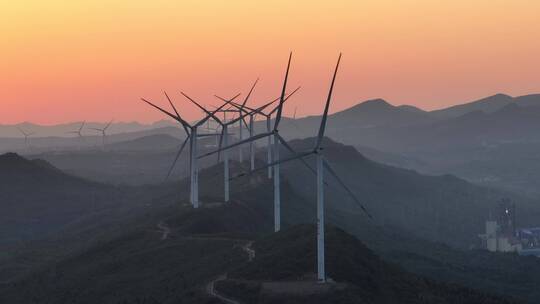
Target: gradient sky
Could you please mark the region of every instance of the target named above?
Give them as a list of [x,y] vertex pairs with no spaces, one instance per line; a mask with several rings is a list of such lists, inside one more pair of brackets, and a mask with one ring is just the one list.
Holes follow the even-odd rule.
[[257,76],[262,78],[253,102],[260,103],[278,96],[280,83],[289,51],[294,51],[290,86],[302,85],[301,94],[291,101],[285,113],[291,115],[296,105],[300,116],[319,113],[322,108],[332,69],[339,52],[343,52],[342,68],[338,77],[332,111],[343,109],[365,99],[381,97],[394,104],[411,104],[427,109],[438,108],[502,92],[516,96],[540,91],[540,0],[453,0],[283,1],[226,1],[108,0],[80,1],[36,0],[0,1],[0,124],[30,121],[45,124],[84,120],[106,121],[112,118],[121,121],[154,121],[163,117],[138,101],[141,96],[165,105],[162,90],[168,90],[190,120],[200,113],[176,94],[182,89],[205,104],[217,103],[212,95],[216,93],[227,96],[246,91]]

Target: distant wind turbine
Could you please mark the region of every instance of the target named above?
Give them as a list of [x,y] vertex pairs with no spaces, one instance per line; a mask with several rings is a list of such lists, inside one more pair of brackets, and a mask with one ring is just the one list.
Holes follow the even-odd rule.
[[[255,109],[245,106],[241,110],[241,105],[233,102],[232,104],[236,107],[244,112],[249,114],[250,118],[250,137],[255,136],[254,131],[254,122],[257,115],[265,116],[266,120],[266,125],[267,133],[272,133],[271,121],[271,117],[278,109],[279,105],[277,106],[271,111],[267,113],[264,112],[264,108]],[[267,136],[267,162],[268,164],[272,162],[272,148],[273,142],[271,136]],[[255,165],[255,152],[254,141],[250,141],[251,164],[250,169],[254,171]],[[297,87],[293,92],[287,95],[284,101],[286,101],[296,93],[301,87]],[[268,169],[268,178],[272,178],[272,169],[270,166]],[[277,97],[279,98],[274,99],[271,103],[277,102],[281,98]]]
[[86,123],[86,121],[83,121],[80,126],[77,130],[66,132],[72,134],[76,134],[78,136],[79,140],[79,149],[81,149],[81,146],[84,141],[84,137],[82,133],[82,131]]
[[[207,156],[218,152],[218,159],[220,159],[221,152],[223,152],[224,164],[224,180],[225,198],[225,202],[229,202],[229,185],[230,181],[229,176],[228,153],[228,149],[222,149],[223,145],[226,147],[228,146],[228,126],[244,119],[247,116],[252,116],[254,113],[261,112],[266,108],[278,100],[277,99],[255,109],[248,111],[242,110],[246,112],[243,113],[238,117],[234,119],[230,120],[225,123],[221,123],[222,127],[222,133],[220,138],[219,149],[210,153],[208,153],[200,157]],[[216,95],[217,98],[224,100],[223,98]],[[294,92],[287,97],[287,98],[294,94]],[[236,106],[233,102],[232,104]]]
[[[199,156],[199,158],[205,157],[217,153],[260,139],[271,136],[274,136],[274,147],[273,156],[274,160],[279,160],[279,146],[281,141],[287,149],[291,149],[289,145],[285,142],[279,134],[278,129],[282,114],[282,109],[285,102],[286,89],[292,56],[292,51],[289,56],[282,89],[279,100],[279,104],[276,108],[276,116],[273,130],[269,132],[258,134],[244,140],[241,140],[233,144],[226,146],[214,151]],[[274,227],[275,231],[279,231],[280,229],[281,218],[280,181],[279,161],[273,164],[274,192]]]
[[[253,91],[259,80],[259,78],[257,78],[251,87],[249,92],[241,105],[237,106],[233,103],[229,110],[233,107],[238,108],[234,111],[238,112],[239,117],[235,121],[239,121],[239,140],[242,140],[243,134],[242,129],[243,131],[243,123],[247,125],[244,118],[248,115],[242,115],[248,113],[245,109],[247,103],[252,94]],[[250,136],[253,136],[253,132],[252,123],[253,115],[249,115],[251,119],[250,121],[250,125],[248,129],[250,133]],[[240,147],[239,152],[239,160],[241,164],[243,160],[242,147]],[[250,151],[253,147],[253,142],[250,142]],[[224,99],[216,95],[215,96],[222,100]],[[253,156],[250,157],[253,158]]]
[[90,129],[101,132],[102,134],[102,148],[105,149],[106,143],[106,136],[107,136],[106,132],[107,130],[111,125],[113,121],[112,119],[104,128],[90,128]]
[[29,151],[29,138],[37,133],[35,132],[25,132],[22,128],[18,127],[17,128],[22,135],[24,136],[25,144],[25,150],[28,151]]
[[[196,123],[194,124],[190,124],[182,118],[166,92],[163,92],[174,111],[174,114],[162,108],[143,98],[141,100],[177,121],[182,125],[187,135],[172,164],[167,176],[169,177],[189,139],[190,145],[190,152],[189,156],[190,168],[190,181],[191,179],[190,188],[190,201],[194,208],[199,208],[199,202],[198,173],[197,150],[198,128],[204,125],[209,118],[217,119],[215,114],[225,106],[238,97],[241,94],[238,94],[229,101],[225,103],[212,112],[208,112],[208,115]],[[182,92],[185,97],[197,104],[194,100]]]

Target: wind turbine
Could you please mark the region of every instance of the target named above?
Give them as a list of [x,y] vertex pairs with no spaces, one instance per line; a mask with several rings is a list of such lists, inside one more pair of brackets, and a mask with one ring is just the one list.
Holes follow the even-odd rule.
[[[268,134],[272,131],[271,122],[271,118],[273,114],[277,111],[278,107],[276,107],[268,113],[261,111],[257,111],[246,106],[245,107],[247,110],[254,111],[252,115],[250,115],[250,120],[252,116],[260,115],[266,117],[266,130]],[[273,140],[272,136],[267,136],[267,164],[270,164],[272,161],[272,154]],[[268,166],[268,178],[271,179],[272,177],[272,167]],[[236,107],[240,107],[240,104],[232,103]],[[250,132],[250,137],[254,136],[253,132]],[[301,87],[298,87],[293,93],[295,93]],[[284,100],[287,100],[292,94],[291,94]],[[254,159],[254,151],[252,151],[253,157]],[[273,101],[279,100],[279,97]],[[253,170],[254,165],[250,170]]]
[[90,129],[101,132],[102,134],[102,148],[104,151],[106,144],[106,136],[107,136],[106,132],[107,130],[111,125],[113,121],[112,119],[104,128],[90,128]]
[[24,136],[25,142],[25,150],[28,151],[29,151],[29,138],[37,133],[35,132],[25,132],[22,128],[18,127],[17,128],[22,135]]
[[277,111],[273,130],[269,132],[259,134],[237,142],[228,146],[222,147],[219,149],[199,156],[199,158],[205,157],[223,151],[266,137],[273,136],[274,138],[274,152],[273,156],[276,161],[273,166],[274,188],[274,227],[275,231],[279,231],[281,222],[280,211],[280,178],[279,163],[279,143],[282,142],[287,149],[291,149],[289,145],[280,137],[278,129],[282,114],[282,109],[286,100],[285,95],[288,78],[292,56],[292,51],[289,56],[285,76],[278,106],[277,105],[276,111]]
[[[216,151],[206,154],[200,157],[204,157],[218,152],[218,161],[220,158],[220,152],[223,151],[224,159],[224,180],[225,198],[225,202],[229,202],[229,182],[230,184],[229,174],[228,153],[227,149],[222,149],[222,143],[227,147],[228,145],[228,127],[233,124],[244,119],[247,116],[252,116],[254,113],[261,112],[266,108],[278,100],[276,99],[256,109],[249,111],[242,110],[243,113],[238,117],[234,119],[228,121],[224,123],[218,121],[222,127],[222,133],[220,138],[219,149]],[[286,99],[293,95],[298,89],[292,93],[288,95]],[[226,101],[223,98],[216,95],[216,97],[220,99]]]
[[[255,110],[245,111],[246,105],[253,91],[259,80],[259,78],[257,78],[250,89],[249,93],[246,96],[242,104],[238,105],[233,102],[231,107],[236,107],[240,118],[239,123],[239,140],[242,140],[242,130],[243,128],[242,123],[247,124],[244,118],[246,113],[249,115],[250,119],[249,127],[248,128],[250,136],[251,137],[253,136],[254,128],[253,123]],[[250,158],[251,168],[254,169],[254,142],[250,142]],[[242,162],[242,149],[240,146],[240,162]],[[224,99],[216,95],[215,96],[223,101]],[[268,104],[270,104],[276,101],[275,100]],[[251,111],[253,113],[248,113]]]
[[[255,87],[259,80],[259,78],[257,78],[250,90],[244,101],[239,109],[239,114],[240,116],[242,111],[246,105],[248,100],[252,93]],[[254,158],[253,149],[254,141],[250,142],[250,161],[252,167],[254,163]],[[242,123],[246,123],[244,119],[242,119],[239,123],[239,139],[242,140],[243,138],[243,134],[242,130],[243,128]],[[252,135],[253,137],[253,117],[254,116],[250,115],[250,123],[248,129],[251,138]],[[240,163],[244,162],[243,161],[243,150],[241,146],[239,147],[240,159]]]
[[72,134],[76,134],[78,136],[79,140],[79,149],[81,149],[81,145],[84,140],[84,138],[82,132],[83,129],[86,123],[86,121],[83,121],[80,126],[77,130],[66,132]]
[[[165,114],[177,121],[182,125],[187,135],[176,156],[168,173],[167,177],[170,175],[184,148],[188,141],[190,142],[190,152],[189,156],[190,168],[190,201],[194,208],[199,208],[198,178],[197,151],[198,128],[211,118],[216,119],[215,113],[219,112],[225,105],[237,98],[240,94],[233,97],[230,101],[226,102],[212,112],[208,112],[209,114],[195,124],[190,124],[183,119],[180,115],[172,101],[166,92],[163,92],[174,111],[174,114],[162,108],[143,98],[141,100]],[[192,100],[190,97],[183,93],[182,94],[188,99]]]
[[350,189],[337,174],[328,161],[324,157],[323,152],[322,141],[324,136],[329,108],[333,91],[335,81],[341,58],[341,53],[337,62],[331,83],[322,118],[314,149],[305,152],[295,153],[290,157],[283,159],[277,159],[272,164],[256,169],[258,170],[266,168],[268,166],[273,166],[294,160],[302,160],[308,156],[315,155],[316,159],[317,193],[317,266],[318,280],[326,283],[324,242],[325,230],[324,225],[325,221],[324,188],[324,169],[326,169],[330,175],[332,175],[338,183],[347,193],[360,207],[370,219],[372,217]]
[[[229,108],[221,110],[223,114],[223,118],[222,122],[228,122],[227,118],[226,113],[230,112],[233,113],[231,118],[228,120],[234,120],[236,115],[241,116],[244,111],[244,107],[246,107],[247,100],[248,100],[253,90],[259,79],[257,79],[250,90],[243,103],[238,107],[231,105]],[[238,121],[238,139],[241,140],[243,139],[243,126],[245,125],[248,130],[250,128],[245,120],[245,116],[240,120],[235,120],[235,122]],[[243,151],[241,147],[238,149],[239,155],[239,162],[242,163],[243,161]],[[218,98],[223,100],[220,96],[214,95]]]
[[[238,118],[232,119],[226,122],[221,120],[216,114],[223,107],[215,109],[213,113],[209,111],[193,99],[184,93],[182,91],[181,94],[193,103],[207,114],[207,117],[212,117],[218,124],[222,126],[222,133],[220,137],[220,146],[224,139],[226,145],[228,145],[228,141],[229,135],[228,126],[240,121],[240,126],[244,117],[240,114]],[[228,202],[230,198],[229,175],[229,161],[228,154],[226,151],[224,154],[224,201]],[[222,99],[225,103],[224,105],[230,104],[235,98],[228,100]],[[218,163],[220,159],[220,154],[218,154]],[[251,92],[251,91],[246,98],[247,101]]]

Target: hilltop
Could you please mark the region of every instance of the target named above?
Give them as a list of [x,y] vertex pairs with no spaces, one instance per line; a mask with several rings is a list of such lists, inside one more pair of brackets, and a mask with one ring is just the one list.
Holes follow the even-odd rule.
[[[307,301],[311,303],[356,303],[361,300],[373,303],[432,303],[433,299],[441,303],[468,303],[517,303],[510,300],[454,285],[439,283],[409,273],[382,260],[357,239],[341,230],[328,225],[327,232],[327,274],[335,281],[314,294],[274,294],[275,286],[295,286],[295,281],[312,282],[315,269],[315,233],[313,225],[290,225],[280,233],[270,235],[270,226],[263,224],[271,221],[271,215],[260,211],[256,206],[236,201],[226,205],[194,210],[189,207],[167,207],[147,213],[124,223],[123,228],[115,234],[107,234],[51,264],[32,271],[0,287],[0,299],[10,302],[29,303],[36,300],[51,303],[145,303],[221,303],[209,295],[205,287],[217,277],[228,272],[230,280],[216,282],[215,290],[234,299],[244,300],[248,303],[301,303]],[[243,249],[250,240],[256,240],[251,246],[256,253],[251,262]],[[262,281],[275,283],[268,294]]]
[[336,227],[328,226],[326,230],[326,257],[327,273],[330,282],[324,286],[314,282],[316,267],[316,233],[314,225],[302,225],[292,227],[284,231],[258,240],[251,246],[256,254],[251,262],[245,263],[230,273],[227,280],[217,282],[217,290],[233,299],[238,299],[248,303],[426,303],[514,303],[514,301],[465,288],[460,286],[444,284],[416,276],[382,260],[355,237]]

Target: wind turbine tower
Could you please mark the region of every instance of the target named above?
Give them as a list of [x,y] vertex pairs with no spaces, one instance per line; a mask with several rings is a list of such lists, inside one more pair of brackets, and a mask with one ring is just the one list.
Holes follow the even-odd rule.
[[[332,79],[321,122],[316,140],[315,147],[311,150],[299,153],[295,153],[291,156],[283,159],[276,158],[272,164],[256,169],[256,171],[263,169],[269,166],[275,166],[279,164],[295,160],[299,160],[303,161],[307,156],[315,155],[316,159],[317,195],[317,276],[319,281],[323,283],[326,282],[325,257],[325,205],[324,188],[325,184],[324,177],[324,170],[326,170],[347,193],[369,218],[372,218],[364,206],[363,206],[350,189],[337,174],[328,161],[324,157],[322,143],[324,136],[331,99],[335,81],[341,58],[340,53]],[[289,147],[279,135],[275,140],[283,143],[285,147]],[[291,148],[287,148],[291,151]]]
[[[251,116],[257,112],[262,112],[266,108],[275,102],[277,100],[274,100],[256,109],[248,111],[241,109],[241,115],[234,119],[228,121],[224,123],[218,121],[222,127],[222,133],[220,139],[219,149],[203,155],[199,157],[203,157],[217,153],[218,153],[218,159],[219,161],[221,152],[223,152],[224,158],[224,180],[225,198],[225,202],[229,201],[230,195],[229,197],[230,181],[229,177],[230,175],[229,168],[228,149],[221,148],[223,142],[225,147],[229,147],[240,146],[244,143],[249,142],[251,138],[239,143],[238,142],[231,146],[228,145],[228,127],[238,121],[242,121],[247,116]],[[234,103],[231,104],[236,107],[240,108],[241,106]],[[226,101],[225,99],[216,95],[216,97],[224,101]]]
[[[283,140],[279,134],[278,128],[282,113],[283,106],[286,100],[285,95],[286,89],[292,56],[291,52],[289,57],[283,85],[279,101],[279,105],[277,107],[277,111],[274,128],[271,132],[263,133],[254,136],[219,149],[199,156],[199,158],[205,157],[238,146],[263,138],[270,136],[274,136],[274,153],[273,157],[276,161],[273,163],[274,191],[274,223],[275,231],[280,231],[281,215],[280,209],[281,202],[280,189],[279,154],[279,143],[282,142],[288,150],[290,148],[287,143]],[[289,96],[295,93],[299,88],[289,95]]]
[[[172,101],[165,91],[164,93],[167,99],[174,111],[174,114],[162,108],[143,98],[141,100],[165,114],[180,123],[183,127],[187,136],[177,154],[167,176],[171,176],[170,175],[186,144],[189,140],[190,146],[189,162],[190,164],[190,202],[194,208],[199,208],[198,170],[197,155],[198,151],[197,150],[198,128],[206,123],[206,121],[212,118],[219,121],[215,114],[228,104],[238,97],[241,94],[238,94],[213,111],[209,112],[203,108],[208,115],[196,123],[194,124],[190,124],[181,117],[177,109]],[[192,98],[181,92],[183,96],[198,105]]]

